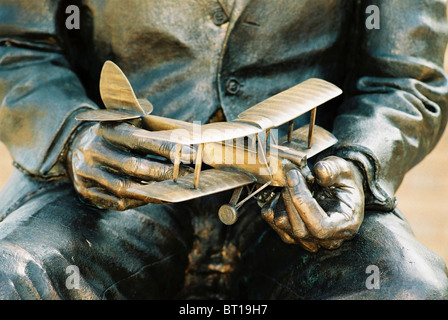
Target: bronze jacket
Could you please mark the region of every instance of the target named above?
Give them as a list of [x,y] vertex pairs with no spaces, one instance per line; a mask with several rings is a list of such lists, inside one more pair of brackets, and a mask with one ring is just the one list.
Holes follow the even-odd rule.
[[[233,119],[242,111],[256,103],[311,77],[323,78],[341,87],[345,95],[319,109],[317,123],[333,131],[340,143],[333,153],[356,161],[365,171],[367,180],[368,204],[390,209],[393,205],[393,195],[407,171],[432,150],[443,132],[447,119],[447,79],[443,69],[443,58],[446,45],[447,28],[445,1],[397,0],[393,1],[323,0],[82,0],[75,1],[42,0],[0,0],[0,138],[8,146],[17,167],[36,177],[52,178],[64,175],[61,155],[78,123],[74,118],[76,114],[88,108],[102,108],[98,93],[98,80],[102,64],[109,59],[118,64],[128,76],[138,96],[148,98],[154,105],[156,114],[190,121],[197,120],[206,121],[221,107],[227,119]],[[68,29],[66,7],[75,4],[80,10],[80,29]],[[367,28],[366,21],[370,15],[365,9],[372,4],[379,8],[380,29]]]

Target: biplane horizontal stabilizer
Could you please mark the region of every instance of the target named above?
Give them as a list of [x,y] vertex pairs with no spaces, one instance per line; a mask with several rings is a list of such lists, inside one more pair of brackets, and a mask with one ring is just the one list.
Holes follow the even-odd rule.
[[181,202],[221,192],[229,190],[255,182],[256,179],[248,174],[242,172],[219,170],[221,169],[209,169],[201,171],[200,182],[196,190],[194,187],[194,174],[190,174],[178,178],[177,182],[170,180],[166,180],[159,182],[154,182],[139,188],[135,188],[128,190],[132,192],[148,198],[148,200],[155,199],[169,203]]
[[142,114],[128,112],[116,110],[99,109],[95,110],[91,110],[81,113],[76,116],[76,120],[85,121],[123,121],[135,119],[142,117]]

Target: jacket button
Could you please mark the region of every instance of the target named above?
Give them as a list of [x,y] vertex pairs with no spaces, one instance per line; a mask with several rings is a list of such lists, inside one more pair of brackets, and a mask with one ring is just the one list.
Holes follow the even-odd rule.
[[233,95],[237,94],[240,90],[241,85],[235,78],[231,78],[227,81],[226,86],[226,90],[229,94]]
[[218,26],[219,26],[227,22],[228,21],[228,17],[227,16],[221,8],[218,8],[214,10],[212,16],[213,23]]

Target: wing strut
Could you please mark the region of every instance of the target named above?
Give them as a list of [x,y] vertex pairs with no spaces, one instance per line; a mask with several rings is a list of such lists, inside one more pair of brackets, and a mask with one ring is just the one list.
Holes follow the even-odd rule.
[[294,132],[294,120],[290,120],[289,122],[288,135],[288,143],[291,142],[292,138],[293,130]]
[[312,144],[313,135],[314,131],[316,116],[317,108],[313,108],[315,109],[312,109],[310,117],[309,129],[308,136],[308,148],[311,148]]
[[180,160],[182,149],[182,145],[180,144],[176,144],[175,149],[174,159],[173,176],[173,181],[176,182],[179,176],[180,166]]
[[199,144],[198,147],[196,158],[194,176],[194,188],[197,189],[199,185],[200,176],[202,164],[202,154],[204,146],[203,142],[202,144]]
[[261,154],[263,163],[265,165],[269,175],[270,175],[271,179],[273,175],[265,152],[266,145],[263,145],[263,142],[258,133],[257,132],[256,137],[258,141],[258,154]]
[[237,210],[246,202],[252,197],[254,196],[263,190],[270,185],[273,182],[269,181],[256,190],[248,195],[248,196],[235,205],[235,207]]

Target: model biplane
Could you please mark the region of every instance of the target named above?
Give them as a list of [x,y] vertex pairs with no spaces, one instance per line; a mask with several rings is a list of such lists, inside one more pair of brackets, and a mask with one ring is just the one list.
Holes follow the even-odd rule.
[[[120,68],[111,61],[107,61],[103,67],[100,80],[100,93],[106,109],[87,111],[77,116],[77,120],[90,121],[129,121],[135,119],[141,119],[143,128],[141,138],[168,142],[177,145],[171,160],[173,164],[173,179],[157,182],[151,182],[134,191],[145,197],[148,202],[171,203],[185,201],[233,189],[234,191],[229,204],[222,205],[218,214],[224,224],[232,224],[238,219],[238,210],[246,201],[255,196],[269,186],[274,187],[286,186],[285,171],[292,167],[296,167],[311,184],[313,178],[307,164],[307,159],[332,146],[337,140],[332,134],[315,124],[316,107],[334,98],[342,93],[341,89],[330,83],[320,79],[310,79],[261,102],[239,114],[237,119],[226,122],[216,122],[203,125],[152,115],[153,105],[146,100],[137,98],[128,80]],[[299,129],[294,130],[294,119],[308,112],[311,114],[309,124]],[[278,141],[272,131],[283,125],[288,126],[288,134]],[[180,166],[194,164],[194,173],[179,177]],[[192,163],[188,163],[189,157],[182,154],[183,145],[188,145],[195,151]],[[245,186],[248,190],[246,198],[239,201]],[[204,169],[203,164],[207,165],[211,169]]]

